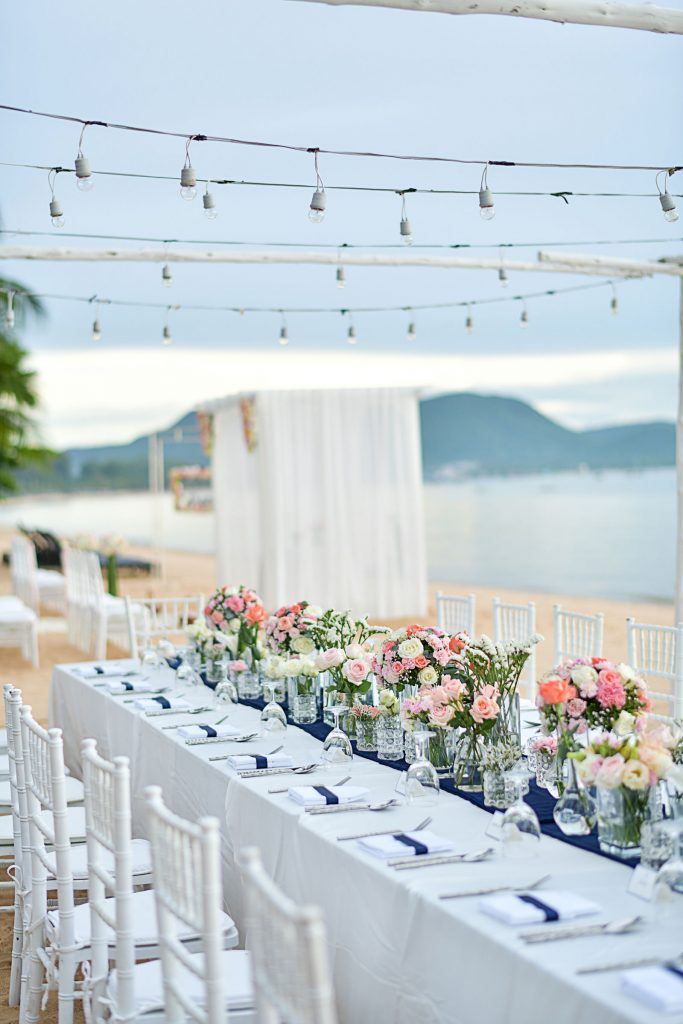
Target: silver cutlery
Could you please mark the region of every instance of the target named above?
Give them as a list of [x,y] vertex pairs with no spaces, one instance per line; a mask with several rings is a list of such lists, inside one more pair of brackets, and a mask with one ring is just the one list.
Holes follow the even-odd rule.
[[545,875],[530,884],[521,886],[507,885],[501,885],[489,887],[457,891],[447,893],[439,895],[439,899],[445,900],[449,899],[485,895],[501,892],[526,892],[534,890],[550,879],[551,875]]
[[[172,730],[182,728],[182,727],[195,724],[192,722],[185,722],[162,726],[162,730]],[[231,737],[232,740],[236,742],[240,742],[244,741],[245,737]],[[219,725],[223,723],[229,716],[227,715],[214,724]],[[254,733],[245,738],[251,739],[259,734]]]
[[[273,768],[266,768],[264,769],[248,769],[239,771],[240,776],[251,777],[254,775],[258,776],[264,773],[269,773],[286,770],[291,770],[293,769]],[[247,752],[246,756],[260,756],[269,757],[274,755],[282,750],[285,745],[280,745],[264,755],[259,754],[256,752]],[[226,760],[235,755],[231,754],[213,756],[208,759],[211,761]]]
[[[285,770],[295,774],[300,774],[302,775],[311,773],[321,766],[319,762],[309,764],[288,769]],[[267,790],[269,794],[279,794],[288,793],[290,786],[282,788],[271,789]],[[347,777],[334,785],[342,785],[351,778]]]
[[649,957],[636,959],[617,961],[578,968],[575,973],[582,975],[616,970],[629,969],[642,966],[653,966],[672,965],[680,968],[683,957],[683,952],[676,957],[672,958],[658,957]]
[[193,715],[207,712],[213,710],[209,707],[205,706],[194,709],[162,709],[144,712],[146,717],[155,717],[163,715],[167,715],[184,714]]
[[396,870],[403,870],[460,863],[477,863],[488,858],[495,852],[493,848],[489,848],[469,853],[452,855],[447,854],[419,855],[414,855],[410,857],[390,860],[386,863]]
[[337,837],[337,841],[343,841],[354,840],[379,836],[396,834],[400,831],[407,832],[416,832],[424,830],[433,820],[431,816],[426,818],[414,828],[401,830],[396,828],[374,831],[369,831],[358,833],[341,835]]
[[643,921],[642,916],[634,916],[614,921],[598,924],[560,928],[550,928],[539,931],[520,933],[519,938],[528,943],[536,943],[559,940],[592,935],[614,935],[627,933],[638,927]]
[[347,812],[359,810],[364,810],[376,812],[381,811],[398,804],[398,800],[394,798],[376,803],[356,803],[336,805],[331,805],[307,808],[307,814],[314,815]]
[[[149,689],[138,691],[131,697],[131,691],[122,691],[118,693],[110,693],[109,695],[113,697],[124,697],[123,703],[132,703],[139,697],[164,695],[169,693],[170,687],[167,686],[159,688],[151,687]],[[179,694],[173,692],[172,696],[178,696]]]

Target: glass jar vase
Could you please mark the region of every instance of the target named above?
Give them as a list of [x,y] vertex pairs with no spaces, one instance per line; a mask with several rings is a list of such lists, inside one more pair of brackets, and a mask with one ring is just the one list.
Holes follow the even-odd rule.
[[640,790],[632,790],[625,786],[619,786],[615,788],[596,787],[597,814],[599,843],[602,851],[623,859],[627,859],[640,856],[640,836],[642,825],[647,821],[651,822],[661,820],[662,814],[662,803],[659,784]]
[[[378,760],[389,760],[394,761],[401,760],[403,756],[403,730],[400,715],[380,714],[375,720],[375,735],[377,746]],[[358,725],[360,719],[355,722]]]
[[440,778],[446,778],[452,775],[453,769],[452,736],[453,732],[452,728],[442,728],[436,727],[430,736],[428,747],[428,758]]
[[364,717],[359,717],[355,719],[356,733],[356,743],[358,751],[364,751],[368,752],[377,750],[376,726],[376,719]]
[[318,678],[303,675],[288,679],[287,683],[289,710],[292,721],[298,724],[311,724],[317,721],[319,716],[318,694],[319,690]]
[[227,658],[224,651],[217,652],[207,651],[205,658],[205,670],[207,682],[217,684],[227,678]]
[[506,809],[514,804],[516,795],[515,780],[509,773],[492,769],[485,769],[482,775],[484,802],[487,806],[502,809]]
[[239,698],[243,700],[256,700],[260,695],[260,685],[257,673],[248,670],[235,673],[235,680]]
[[483,788],[482,765],[484,750],[484,740],[479,736],[463,731],[456,741],[453,765],[454,780],[456,787],[468,792],[481,792]]

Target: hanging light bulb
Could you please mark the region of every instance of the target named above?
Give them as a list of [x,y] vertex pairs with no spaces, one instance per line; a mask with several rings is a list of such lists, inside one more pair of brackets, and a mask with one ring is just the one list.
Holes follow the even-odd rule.
[[309,220],[313,223],[321,223],[324,219],[326,207],[326,195],[323,183],[319,172],[318,161],[318,150],[314,150],[314,163],[316,179],[316,187],[311,199],[308,214]]
[[99,342],[101,338],[102,334],[100,322],[98,318],[93,321],[92,328],[92,342]]
[[49,204],[49,208],[51,220],[54,227],[61,228],[64,224],[64,218],[62,208],[60,202],[55,196],[54,187],[57,171],[56,169],[51,169],[48,174],[48,180],[51,191],[51,199]]
[[479,198],[480,216],[485,220],[491,220],[495,215],[495,210],[493,194],[489,188],[487,179],[488,163],[484,166],[479,193]]
[[165,287],[170,287],[172,282],[172,273],[170,268],[168,264],[164,264],[162,271],[162,282]]
[[163,328],[162,337],[162,342],[164,345],[168,345],[172,344],[173,340],[170,328],[168,324],[165,324]]
[[400,233],[401,238],[404,244],[408,245],[412,245],[412,230],[410,222],[407,216],[405,193],[399,192],[401,199],[401,210]]
[[472,335],[474,328],[473,318],[471,314],[470,308],[469,306],[465,322],[465,330],[468,335]]
[[12,329],[15,324],[15,315],[13,303],[14,297],[14,292],[10,289],[7,293],[6,302],[5,325],[8,329]]
[[288,334],[288,330],[287,326],[283,324],[280,330],[279,339],[279,344],[282,346],[287,346],[289,342]]
[[[670,223],[674,223],[679,220],[679,216],[674,199],[668,191],[667,178],[674,173],[673,169],[662,169],[656,175],[655,180],[659,195],[659,199],[661,207],[665,220]],[[660,183],[660,179],[663,174],[664,178],[664,188],[663,192]]]
[[612,297],[610,303],[610,312],[612,316],[616,316],[618,313],[619,304],[618,306],[618,298],[615,286],[612,283]]
[[505,268],[501,267],[498,271],[498,279],[501,287],[505,289],[508,285],[508,277]]
[[528,328],[528,312],[525,305],[520,316],[520,327],[524,329]]
[[78,189],[82,192],[88,192],[92,190],[94,183],[88,159],[79,154],[75,161],[76,184]]
[[189,149],[193,137],[188,137],[186,144],[186,154],[184,166],[182,167],[180,177],[180,193],[182,198],[188,201],[192,201],[196,196],[196,173],[190,162]]
[[414,321],[410,321],[407,329],[406,340],[409,342],[414,342],[417,337],[416,325]]
[[206,188],[202,198],[204,215],[209,220],[215,220],[218,216],[218,210],[216,209],[214,196],[208,189],[208,182],[207,180]]
[[336,272],[336,283],[338,288],[343,289],[345,286],[346,281],[344,267],[342,266],[338,266]]
[[347,340],[350,345],[356,345],[358,340],[356,330],[353,324],[351,324],[348,329],[347,334]]

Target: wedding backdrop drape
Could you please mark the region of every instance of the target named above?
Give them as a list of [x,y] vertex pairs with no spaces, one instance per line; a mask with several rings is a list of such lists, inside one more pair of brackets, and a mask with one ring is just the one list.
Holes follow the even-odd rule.
[[213,465],[218,583],[243,582],[257,587],[268,607],[305,598],[324,607],[350,608],[357,613],[380,617],[423,614],[426,610],[426,569],[418,397],[417,392],[403,389],[363,389],[267,392],[230,397],[203,408],[214,415]]

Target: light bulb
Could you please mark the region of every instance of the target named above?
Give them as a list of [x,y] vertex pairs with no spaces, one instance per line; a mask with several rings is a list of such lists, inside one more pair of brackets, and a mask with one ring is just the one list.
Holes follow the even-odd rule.
[[53,197],[49,205],[51,219],[53,226],[59,228],[64,225],[64,217],[60,202],[57,199]]
[[528,327],[528,314],[527,310],[523,310],[520,317],[520,325],[523,329]]
[[218,215],[218,211],[215,206],[215,201],[212,193],[206,191],[203,195],[202,199],[204,214],[208,220],[215,220]]
[[473,333],[474,326],[473,323],[473,319],[471,315],[468,315],[465,322],[465,329],[467,334],[470,335]]
[[410,322],[407,331],[406,340],[410,342],[415,341],[417,336],[416,327],[415,322]]
[[618,300],[615,295],[611,300],[610,305],[610,309],[611,315],[616,316],[618,312]]
[[10,329],[14,327],[15,323],[15,315],[13,309],[8,307],[5,318],[5,323],[6,327]]
[[347,340],[349,344],[354,345],[357,343],[358,339],[356,334],[356,330],[354,325],[350,325],[348,329],[347,336]]
[[173,341],[169,325],[165,325],[163,328],[162,337],[162,343],[165,345],[170,345]]
[[165,287],[170,287],[172,282],[172,273],[168,264],[165,264],[162,269],[162,282]]
[[82,156],[78,156],[75,161],[76,184],[78,189],[83,192],[88,192],[92,190],[94,183],[88,159]]
[[288,345],[289,338],[288,337],[288,329],[286,325],[283,325],[281,328],[279,338],[279,343],[282,347]]
[[341,289],[345,288],[345,272],[343,267],[339,266],[336,271],[336,279],[337,287]]
[[196,174],[192,166],[188,164],[181,169],[180,184],[180,193],[182,198],[188,201],[193,200],[196,196]]
[[491,220],[495,215],[494,198],[491,190],[488,187],[480,189],[479,196],[480,216],[485,220]]
[[312,196],[308,215],[309,219],[312,223],[320,223],[324,220],[326,205],[326,195],[324,189],[316,189]]
[[499,282],[501,287],[505,288],[508,284],[508,279],[507,274],[505,269],[501,267],[498,272],[498,276]]
[[412,231],[410,221],[405,217],[403,217],[400,222],[400,235],[404,244],[408,245],[412,245]]
[[101,339],[101,335],[102,335],[100,323],[98,319],[95,319],[92,326],[92,341],[97,342]]
[[660,193],[659,198],[664,217],[667,222],[672,223],[678,221],[679,217],[675,202],[672,196],[667,192]]

